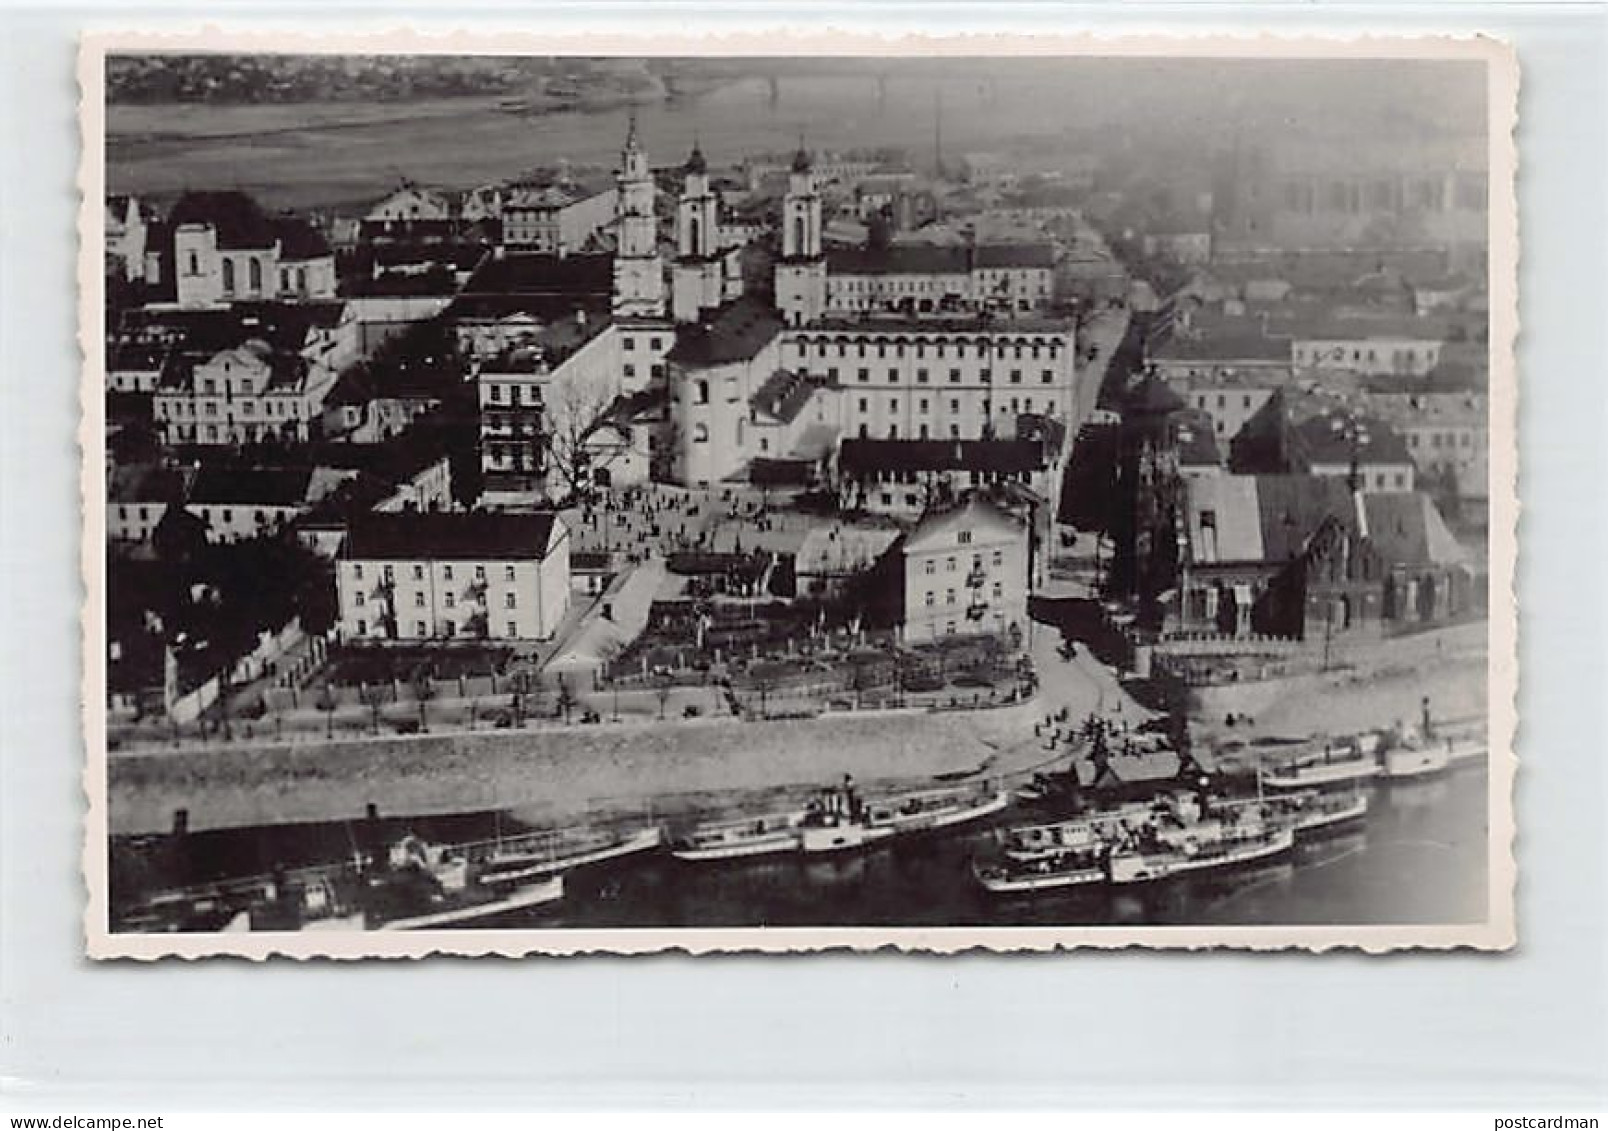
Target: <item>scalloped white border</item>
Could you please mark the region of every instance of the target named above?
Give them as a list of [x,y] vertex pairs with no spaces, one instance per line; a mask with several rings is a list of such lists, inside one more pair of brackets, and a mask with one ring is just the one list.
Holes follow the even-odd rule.
[[[708,34],[531,33],[517,30],[431,31],[412,29],[295,32],[207,27],[157,32],[89,31],[82,38],[79,61],[80,103],[79,336],[84,362],[81,385],[83,636],[82,714],[87,756],[82,780],[87,802],[83,864],[87,893],[84,925],[87,955],[93,959],[244,958],[337,959],[667,953],[777,953],[890,950],[940,954],[1139,948],[1390,952],[1403,949],[1503,951],[1516,946],[1513,794],[1516,775],[1517,689],[1517,432],[1518,239],[1516,138],[1519,65],[1512,48],[1488,36],[1079,35],[975,33],[938,36],[779,27]],[[104,56],[112,51],[165,50],[312,53],[678,55],[843,55],[1366,58],[1484,61],[1488,69],[1490,368],[1490,490],[1488,698],[1490,739],[1488,921],[1470,925],[1360,926],[617,929],[484,930],[400,933],[131,936],[107,931],[104,573],[104,282]]]

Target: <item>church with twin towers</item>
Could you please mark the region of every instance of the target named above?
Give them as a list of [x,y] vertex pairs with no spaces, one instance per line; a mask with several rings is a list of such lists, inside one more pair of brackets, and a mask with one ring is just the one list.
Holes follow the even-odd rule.
[[[563,342],[534,366],[481,361],[482,457],[489,484],[508,470],[541,471],[542,495],[560,499],[599,485],[623,486],[650,478],[691,486],[739,483],[837,487],[850,504],[918,513],[931,493],[913,488],[936,473],[960,485],[1047,483],[1059,470],[1070,436],[1091,405],[1078,405],[1073,321],[1052,315],[1054,252],[1050,242],[995,244],[886,240],[829,243],[829,216],[855,198],[855,184],[818,182],[814,159],[802,143],[785,169],[785,187],[764,223],[733,225],[705,153],[697,142],[677,172],[673,239],[661,234],[660,181],[633,116],[616,173],[609,310],[577,314],[584,329],[545,327],[530,343]],[[535,451],[508,414],[535,403],[546,450]]]

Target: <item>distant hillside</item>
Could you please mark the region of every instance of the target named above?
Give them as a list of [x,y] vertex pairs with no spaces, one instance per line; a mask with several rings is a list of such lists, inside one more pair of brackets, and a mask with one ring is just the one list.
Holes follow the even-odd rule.
[[662,85],[642,61],[528,57],[449,56],[323,56],[210,54],[206,55],[117,55],[107,59],[107,99],[109,103],[194,103],[211,104],[393,101],[475,95],[543,96],[552,87],[583,97],[662,96]]

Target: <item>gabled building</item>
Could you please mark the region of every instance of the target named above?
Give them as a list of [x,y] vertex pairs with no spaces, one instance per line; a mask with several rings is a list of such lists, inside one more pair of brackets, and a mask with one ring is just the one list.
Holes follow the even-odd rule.
[[186,192],[177,202],[166,220],[172,236],[172,266],[176,298],[180,306],[205,306],[241,300],[303,299],[330,298],[336,294],[336,276],[333,252],[324,237],[305,220],[285,214],[269,215],[249,195],[236,191]]
[[974,489],[1019,484],[1046,498],[1053,497],[1052,469],[1058,466],[1056,455],[1045,443],[1034,439],[902,440],[849,438],[843,439],[837,457],[835,475],[839,505],[845,510],[862,510],[914,520],[933,507],[948,507]]
[[569,531],[556,513],[370,514],[352,522],[336,562],[340,637],[346,643],[453,639],[518,641],[551,639],[567,612],[571,593]]
[[989,500],[973,497],[946,509],[932,512],[913,528],[898,547],[902,563],[903,601],[902,630],[906,641],[917,642],[962,635],[989,634],[1005,639],[1026,633],[1030,567],[1029,526]]
[[108,475],[105,512],[107,540],[118,543],[146,543],[170,507],[181,507],[186,499],[194,473],[191,469],[165,467],[153,464],[124,464],[111,468]]
[[204,464],[196,474],[184,505],[186,510],[204,523],[207,541],[229,543],[267,535],[287,527],[316,501],[320,490],[332,489],[336,482],[329,477],[317,478],[312,468],[232,468]]
[[548,178],[511,184],[503,192],[501,206],[502,244],[512,252],[563,256],[588,250],[598,235],[615,221],[620,191],[605,178],[560,174]]
[[312,437],[321,418],[326,397],[336,381],[333,370],[310,364],[302,354],[276,349],[260,339],[252,339],[198,362],[177,364],[166,369],[153,401],[154,421],[164,444],[232,445],[274,438],[306,443]]
[[1300,475],[1229,476],[1193,481],[1188,486],[1176,624],[1179,631],[1242,637],[1254,635],[1308,639],[1396,624],[1439,621],[1477,611],[1485,596],[1464,549],[1451,534],[1431,500],[1420,492],[1369,494],[1349,491],[1341,480]]

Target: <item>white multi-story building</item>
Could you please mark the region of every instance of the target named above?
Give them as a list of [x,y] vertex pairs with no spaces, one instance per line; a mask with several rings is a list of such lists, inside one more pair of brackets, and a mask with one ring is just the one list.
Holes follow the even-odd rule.
[[1291,360],[1296,367],[1384,376],[1422,377],[1437,366],[1446,336],[1445,328],[1427,320],[1403,319],[1387,323],[1374,320],[1340,321],[1295,332],[1291,346]]
[[1168,380],[1169,385],[1193,408],[1210,417],[1212,434],[1220,441],[1226,442],[1236,436],[1246,424],[1286,382],[1263,379],[1257,373],[1239,377],[1230,372],[1219,376],[1209,375]]
[[328,476],[316,476],[312,468],[226,468],[204,465],[197,473],[185,503],[185,509],[204,523],[208,542],[231,543],[267,535],[285,527],[309,509],[322,486],[334,486]]
[[557,514],[367,514],[352,524],[341,547],[337,564],[340,638],[347,643],[441,639],[544,640],[554,636],[568,609],[571,591],[569,531]]
[[563,256],[583,251],[616,217],[619,192],[615,186],[560,178],[550,183],[510,185],[504,192],[501,206],[502,242],[509,250]]
[[1012,436],[1018,415],[1035,414],[1072,422],[1076,417],[1075,334],[1070,321],[899,320],[825,320],[784,333],[780,363],[791,371],[803,370],[839,392],[841,435],[893,439],[970,439],[993,435]]
[[325,401],[336,380],[335,369],[310,363],[299,353],[274,349],[262,340],[252,339],[199,363],[169,365],[153,398],[154,421],[164,444],[240,445],[273,437],[305,442],[312,437],[315,422],[321,419]]
[[994,503],[974,497],[954,508],[930,513],[907,535],[903,544],[903,630],[906,641],[919,642],[950,636],[986,633],[1008,638],[1013,627],[1019,633],[1026,633],[1030,546],[1028,525]]

